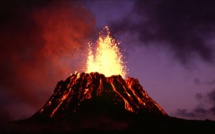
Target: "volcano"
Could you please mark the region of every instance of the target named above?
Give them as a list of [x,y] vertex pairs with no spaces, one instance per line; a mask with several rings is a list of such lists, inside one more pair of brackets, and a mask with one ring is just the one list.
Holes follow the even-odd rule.
[[169,134],[176,133],[188,133],[186,132],[195,133],[206,133],[214,131],[215,123],[214,121],[207,120],[203,121],[189,120],[171,117],[151,98],[139,83],[137,79],[129,77],[125,80],[119,75],[113,75],[109,77],[105,77],[105,75],[95,72],[90,73],[77,73],[73,74],[65,80],[58,82],[53,94],[41,109],[29,118],[13,122],[4,128],[3,133],[11,133],[9,132],[18,133],[77,133],[75,134],[85,133],[161,133]]
[[126,78],[127,74],[127,69],[123,60],[123,56],[120,51],[118,44],[110,35],[109,28],[105,27],[106,34],[100,34],[94,50],[89,43],[89,47],[87,59],[85,73],[75,73],[68,77],[67,79],[59,81],[56,86],[53,93],[43,107],[30,117],[26,119],[13,122],[11,124],[1,127],[6,130],[0,131],[1,132],[12,133],[83,133],[138,133],[185,133],[189,131],[190,133],[200,132],[205,133],[215,129],[215,122],[207,120],[208,121],[192,121],[171,117],[152,99],[139,83],[138,79],[130,77]]
[[152,114],[160,116],[168,116],[164,110],[152,99],[151,99],[147,93],[139,83],[137,79],[129,77],[125,80],[119,75],[114,75],[110,77],[106,77],[102,74],[96,73],[78,73],[74,74],[69,77],[64,81],[58,82],[53,94],[46,103],[32,118],[67,118],[72,117],[81,113],[84,115],[97,114],[103,114],[105,113],[111,116],[119,116],[123,114],[138,114],[145,115]]

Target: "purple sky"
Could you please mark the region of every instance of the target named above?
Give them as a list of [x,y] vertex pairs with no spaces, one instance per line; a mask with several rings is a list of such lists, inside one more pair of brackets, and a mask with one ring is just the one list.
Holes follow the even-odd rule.
[[215,2],[209,1],[204,1],[197,3],[194,1],[186,2],[174,1],[165,1],[159,0],[151,2],[138,0],[130,2],[125,0],[113,1],[115,0],[101,1],[98,0],[93,2],[89,2],[83,1],[87,8],[91,10],[95,16],[96,20],[96,25],[99,29],[103,26],[108,25],[118,40],[120,40],[122,48],[126,50],[127,66],[129,70],[129,76],[138,78],[141,84],[153,99],[159,103],[166,111],[170,115],[190,119],[215,119],[215,71],[214,56],[213,54],[215,49],[214,44],[214,36],[210,34],[215,32],[214,24],[215,20],[215,10],[214,6]]
[[58,81],[65,79],[76,70],[81,72],[84,62],[84,55],[88,41],[95,41],[99,32],[104,26],[108,25],[111,32],[117,40],[121,41],[120,47],[124,50],[130,77],[138,78],[140,83],[154,100],[171,116],[180,117],[190,119],[208,119],[215,120],[215,62],[214,57],[215,45],[214,47],[215,39],[214,35],[215,29],[215,2],[210,0],[199,2],[192,0],[188,2],[183,2],[179,0],[157,0],[153,1],[137,0],[132,1],[120,0],[96,0],[94,1],[82,0],[77,3],[69,1],[64,2],[40,1],[30,1],[21,2],[1,2],[0,13],[0,48],[1,55],[0,62],[1,65],[0,70],[1,77],[0,88],[0,120],[16,119],[29,117],[43,106],[52,93]]

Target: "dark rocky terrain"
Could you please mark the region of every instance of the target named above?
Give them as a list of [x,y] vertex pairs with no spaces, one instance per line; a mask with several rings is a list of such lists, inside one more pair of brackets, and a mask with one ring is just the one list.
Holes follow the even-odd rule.
[[78,73],[72,75],[65,80],[58,82],[53,94],[42,108],[28,119],[15,121],[1,126],[1,133],[79,133],[151,133],[211,133],[215,132],[215,122],[208,120],[201,121],[195,120],[188,120],[171,117],[151,98],[139,83],[138,80],[130,77],[125,80],[119,75],[108,77],[98,73]]

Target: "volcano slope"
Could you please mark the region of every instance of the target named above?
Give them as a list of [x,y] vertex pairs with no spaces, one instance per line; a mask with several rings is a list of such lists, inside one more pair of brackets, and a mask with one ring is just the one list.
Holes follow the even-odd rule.
[[45,133],[49,132],[54,133],[108,133],[162,133],[191,133],[200,132],[204,133],[214,131],[215,125],[215,121],[206,120],[204,121],[188,120],[181,119],[168,116],[166,112],[151,98],[139,83],[137,79],[129,77],[125,80],[119,75],[115,75],[110,77],[105,77],[103,74],[96,73],[77,73],[72,75],[65,80],[58,82],[53,94],[48,100],[47,102],[41,109],[28,119],[16,121],[9,124],[3,128],[2,132],[10,132]]

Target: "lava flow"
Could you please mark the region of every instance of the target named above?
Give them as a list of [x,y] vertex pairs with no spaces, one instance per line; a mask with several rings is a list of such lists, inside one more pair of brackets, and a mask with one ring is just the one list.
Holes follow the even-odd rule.
[[138,80],[130,77],[124,79],[126,75],[127,71],[124,63],[122,60],[122,56],[117,45],[116,41],[110,37],[110,33],[108,27],[104,27],[107,31],[107,35],[105,36],[100,33],[100,36],[96,46],[97,47],[95,53],[90,46],[88,56],[86,73],[77,73],[73,74],[64,81],[59,81],[55,89],[54,93],[47,102],[33,117],[46,117],[51,118],[58,117],[70,117],[77,114],[84,113],[83,115],[87,114],[104,113],[104,112],[113,113],[119,115],[123,113],[144,114],[148,115],[149,114],[167,116],[166,112],[152,99],[151,99],[147,93],[140,84]]
[[98,112],[104,110],[121,113],[127,111],[135,114],[148,113],[159,115],[167,115],[163,109],[154,101],[150,98],[146,91],[144,91],[142,86],[139,83],[137,79],[132,78],[128,77],[125,81],[120,75],[115,75],[110,77],[106,77],[102,74],[96,73],[76,73],[67,78],[65,81],[60,81],[57,85],[55,89],[53,94],[48,101],[44,106],[36,115],[42,117],[66,117],[73,114],[85,111],[92,112]]

